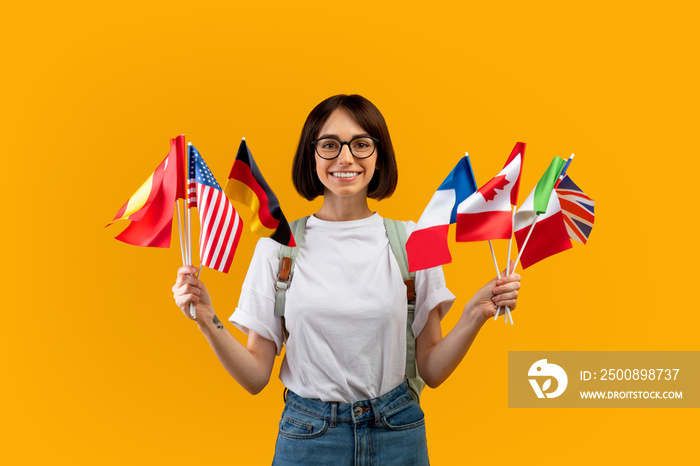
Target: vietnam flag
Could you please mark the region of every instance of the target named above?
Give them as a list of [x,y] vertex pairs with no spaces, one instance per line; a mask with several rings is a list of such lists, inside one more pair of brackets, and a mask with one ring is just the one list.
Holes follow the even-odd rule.
[[415,228],[409,237],[406,246],[409,268],[410,272],[429,268],[449,263],[452,259],[448,246],[448,239],[449,225],[456,222],[457,214],[457,206],[477,189],[471,165],[468,156],[464,156],[458,163],[438,188],[423,212]]
[[253,232],[262,237],[270,237],[281,244],[292,247],[296,246],[293,236],[288,223],[282,212],[277,198],[264,179],[253,158],[243,137],[240,145],[224,191],[231,201],[235,201],[251,209],[250,227]]
[[460,204],[457,209],[456,230],[456,240],[459,242],[478,241],[496,239],[509,239],[512,234],[512,213],[511,206],[517,204],[517,200],[525,148],[525,143],[517,142],[503,168],[499,173]]
[[[572,247],[566,227],[560,204],[554,186],[565,163],[561,158],[555,157],[547,170],[523,204],[517,211],[515,217],[514,232],[520,255],[520,259],[524,269],[544,259]],[[526,241],[528,234],[530,234],[530,238]]]

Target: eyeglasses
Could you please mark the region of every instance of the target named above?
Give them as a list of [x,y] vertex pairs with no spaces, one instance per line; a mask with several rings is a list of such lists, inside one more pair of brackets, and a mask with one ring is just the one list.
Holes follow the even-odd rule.
[[379,139],[366,136],[358,136],[349,141],[343,142],[334,137],[327,137],[312,141],[311,143],[315,148],[317,154],[322,158],[328,160],[333,159],[339,156],[342,150],[343,145],[348,145],[350,152],[355,158],[362,159],[370,157],[375,151]]

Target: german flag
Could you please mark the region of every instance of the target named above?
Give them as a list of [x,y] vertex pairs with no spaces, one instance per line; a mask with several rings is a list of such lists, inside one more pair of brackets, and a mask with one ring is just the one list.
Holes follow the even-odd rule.
[[251,210],[250,227],[253,232],[262,237],[270,237],[279,243],[286,246],[295,247],[296,245],[288,223],[282,212],[277,198],[264,179],[253,158],[243,137],[240,145],[224,191],[230,200],[240,203]]

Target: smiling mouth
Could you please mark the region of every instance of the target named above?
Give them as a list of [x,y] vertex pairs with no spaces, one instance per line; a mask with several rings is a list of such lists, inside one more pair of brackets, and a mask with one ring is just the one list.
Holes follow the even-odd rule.
[[357,172],[332,172],[331,175],[337,178],[351,178],[359,175],[361,173]]

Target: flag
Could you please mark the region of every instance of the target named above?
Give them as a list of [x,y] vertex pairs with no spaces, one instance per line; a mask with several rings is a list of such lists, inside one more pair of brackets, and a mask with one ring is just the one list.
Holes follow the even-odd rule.
[[477,190],[476,184],[469,158],[465,156],[457,164],[438,188],[423,212],[415,228],[409,237],[406,246],[409,268],[410,272],[429,268],[448,263],[452,260],[448,246],[448,237],[449,225],[456,222],[458,205]]
[[241,142],[224,191],[231,200],[242,204],[251,210],[250,227],[252,232],[263,237],[269,237],[281,244],[292,247],[296,246],[293,236],[288,223],[282,212],[277,198],[264,179],[253,158],[244,139]]
[[199,252],[201,265],[226,273],[228,272],[234,256],[242,230],[242,223],[239,216],[217,182],[206,164],[194,146],[189,145],[189,186],[188,205],[196,206],[199,212],[200,224]]
[[[178,149],[176,141],[179,138],[172,138],[170,144],[170,150],[167,156],[143,184],[119,210],[112,221],[107,226],[118,220],[126,220],[137,221],[141,219],[155,199],[162,183],[164,170],[167,163],[173,164],[179,157]],[[184,167],[184,155],[182,155],[182,161],[178,166],[178,173],[183,173],[179,167]],[[182,180],[181,186],[184,186],[184,175],[177,180]]]
[[509,239],[512,234],[512,221],[511,206],[517,204],[517,200],[525,148],[525,143],[517,142],[503,168],[497,175],[462,202],[457,208],[456,231],[456,240],[460,242],[496,239]]
[[[111,223],[122,219],[131,220],[130,224],[115,238],[125,243],[139,246],[168,248],[170,245],[173,213],[177,188],[180,181],[177,177],[178,155],[176,144],[172,138],[170,152],[146,181],[122,207],[118,212]],[[184,186],[184,178],[181,182]]]
[[[554,186],[565,163],[563,159],[556,156],[543,176],[515,214],[514,234],[520,253],[521,262],[524,269],[543,259],[572,247],[564,222],[563,216]],[[526,246],[525,241],[534,222],[536,222]]]
[[560,203],[566,228],[570,238],[580,242],[586,244],[594,223],[594,205],[595,201],[588,197],[566,174],[556,189],[557,196]]

